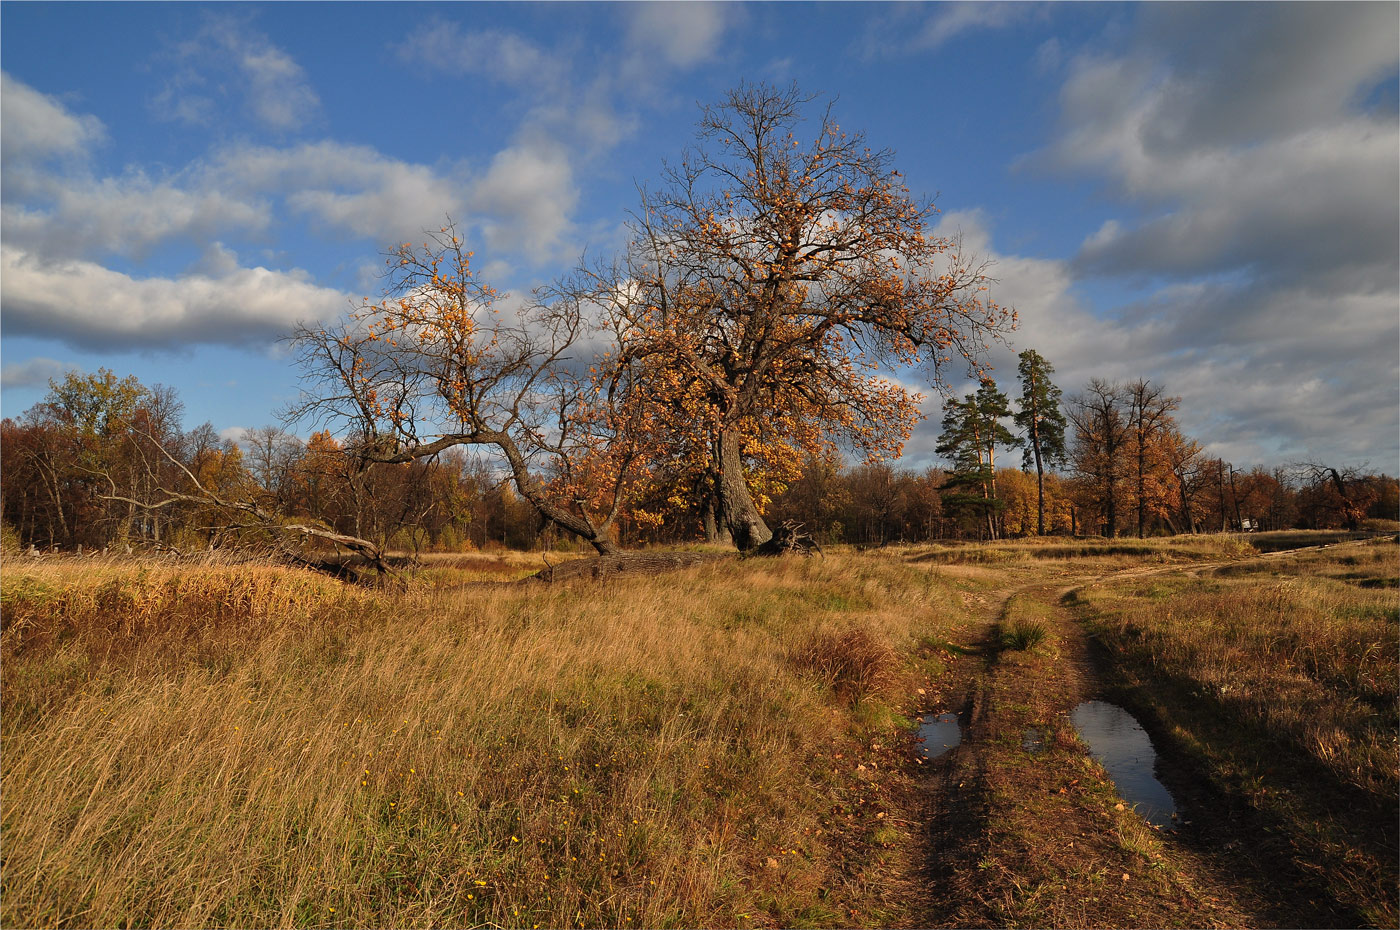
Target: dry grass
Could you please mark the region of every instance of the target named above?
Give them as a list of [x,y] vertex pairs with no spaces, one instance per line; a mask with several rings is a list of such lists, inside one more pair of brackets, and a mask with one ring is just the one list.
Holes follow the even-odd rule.
[[1209,769],[1223,789],[1261,810],[1296,847],[1299,864],[1318,874],[1336,898],[1383,927],[1397,922],[1396,824],[1400,777],[1397,754],[1397,689],[1400,613],[1395,593],[1400,566],[1393,539],[1235,564],[1206,579],[1176,578],[1087,591],[1092,626],[1158,708],[1162,725]]
[[1120,539],[1044,537],[1009,540],[985,543],[974,542],[912,546],[899,550],[902,557],[908,562],[947,565],[1022,565],[1037,561],[1055,561],[1070,562],[1080,567],[1094,563],[1107,567],[1144,563],[1167,563],[1240,558],[1255,553],[1250,536],[1238,534],[1210,535],[1139,539],[1125,538]]
[[[869,710],[899,693],[900,656],[919,640],[940,635],[950,598],[928,575],[876,557],[847,556],[696,568],[659,579],[620,579],[604,584],[368,593],[300,572],[258,567],[195,568],[10,560],[4,565],[3,876],[0,922],[7,926],[632,926],[871,925],[898,921],[903,907],[884,881],[894,865],[873,841],[878,793],[854,761],[875,735],[890,743],[898,717]],[[843,681],[794,659],[838,627],[875,658],[853,707]]]

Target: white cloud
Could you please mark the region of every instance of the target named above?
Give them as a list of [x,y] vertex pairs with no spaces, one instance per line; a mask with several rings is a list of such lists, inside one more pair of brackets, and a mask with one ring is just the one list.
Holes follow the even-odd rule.
[[[1008,345],[993,347],[994,376],[1008,396],[1016,395],[1016,353],[1033,347],[1056,367],[1055,381],[1068,397],[1080,391],[1092,376],[1112,381],[1151,380],[1183,398],[1179,419],[1186,432],[1206,444],[1209,452],[1241,465],[1277,465],[1311,456],[1331,461],[1370,462],[1380,468],[1400,455],[1394,412],[1400,408],[1400,320],[1394,291],[1339,292],[1327,287],[1262,286],[1252,281],[1185,281],[1159,289],[1145,300],[1105,312],[1093,313],[1081,297],[1069,262],[998,254],[985,216],[976,211],[945,215],[934,231],[941,236],[961,233],[965,252],[992,261],[993,299],[1018,309],[1022,323]],[[941,400],[933,396],[923,407],[929,419],[918,428],[904,455],[907,464],[932,464],[941,420]],[[970,383],[952,385],[957,397],[976,388]]]
[[221,440],[241,444],[248,439],[252,429],[247,427],[235,426],[231,426],[218,430],[217,434]]
[[730,4],[702,2],[638,2],[625,5],[624,9],[628,17],[628,40],[632,48],[645,54],[653,68],[658,64],[656,56],[660,54],[661,63],[677,68],[691,68],[715,56],[734,8]]
[[90,115],[75,115],[60,101],[0,72],[0,155],[8,172],[15,161],[41,158],[58,154],[81,154],[105,138],[105,130],[100,120]]
[[560,252],[567,247],[563,239],[572,229],[570,215],[577,203],[578,195],[567,155],[558,146],[521,146],[509,148],[497,153],[487,173],[473,187],[472,206],[487,217],[481,220],[488,242],[494,249],[523,251],[539,262],[558,257],[566,259],[574,257]]
[[60,361],[44,357],[35,357],[17,364],[5,365],[0,372],[0,387],[11,388],[45,388],[51,380],[61,379],[69,372],[80,368],[74,363]]
[[[1369,95],[1400,68],[1400,9],[1384,4],[1164,4],[1139,7],[1137,38],[1125,53],[1119,41],[1111,55],[1081,54],[1071,62],[1060,94],[1061,127],[1040,162],[1102,179],[1126,208],[1086,237],[1066,271],[1077,278],[1125,281],[1146,292],[1099,324],[1074,328],[1081,354],[1099,357],[1092,373],[1111,379],[1151,378],[1183,397],[1181,421],[1212,452],[1239,462],[1277,464],[1311,453],[1332,461],[1393,463],[1400,454],[1395,410],[1400,409],[1400,217],[1400,123],[1393,109],[1370,107]],[[1063,369],[1075,380],[1090,372],[1075,360]]]
[[155,182],[138,171],[120,177],[97,180],[51,176],[46,181],[50,203],[45,208],[6,204],[3,208],[4,241],[52,258],[81,256],[100,251],[138,257],[157,244],[174,239],[201,241],[223,230],[262,231],[270,222],[269,208],[264,202],[242,200],[212,189],[190,190],[168,181]]
[[286,148],[244,146],[219,153],[204,183],[241,192],[248,196],[272,192],[282,194],[290,208],[340,230],[382,241],[416,235],[424,229],[437,229],[447,214],[460,219],[464,209],[465,178],[459,169],[439,170],[389,157],[372,148],[326,141]]
[[302,272],[281,272],[260,268],[243,268],[219,277],[191,275],[176,279],[158,278],[137,279],[88,261],[70,260],[48,263],[18,249],[0,249],[0,307],[8,333],[55,339],[77,347],[102,350],[118,348],[166,348],[194,344],[254,345],[270,342],[287,334],[296,323],[331,319],[347,309],[350,295],[315,285]]
[[560,54],[547,51],[515,33],[492,29],[465,33],[457,23],[435,18],[412,33],[395,49],[404,62],[419,64],[446,74],[479,74],[506,84],[554,89],[566,84],[568,76],[565,59]]
[[[870,59],[894,53],[903,54],[936,50],[960,35],[971,31],[1008,28],[1045,13],[1041,4],[1016,2],[992,2],[988,0],[962,0],[932,4],[881,5],[882,14],[871,17],[858,47],[863,57]],[[922,15],[924,10],[932,10],[926,16]]]
[[1142,221],[1105,226],[1084,243],[1079,262],[1084,270],[1115,273],[1206,274],[1249,266],[1262,276],[1314,277],[1325,273],[1393,280],[1400,230],[1394,206],[1400,196],[1400,130],[1394,113],[1365,112],[1360,105],[1370,87],[1400,66],[1395,39],[1400,30],[1400,14],[1390,5],[1267,4],[1142,7],[1142,36],[1131,54],[1113,57],[1079,56],[1061,92],[1062,130],[1045,156],[1062,169],[1103,174],[1118,194],[1144,211]]
[[1126,189],[1148,200],[1170,199],[1168,210],[1133,227],[1106,226],[1084,243],[1079,261],[1088,268],[1163,273],[1208,273],[1249,265],[1260,266],[1266,273],[1292,276],[1317,274],[1368,266],[1385,274],[1393,267],[1400,240],[1394,205],[1400,201],[1400,133],[1359,118],[1249,147],[1210,149],[1175,157],[1140,149],[1124,153],[1115,170]]
[[265,127],[279,131],[296,130],[319,114],[320,102],[303,69],[288,54],[232,15],[207,14],[199,32],[173,47],[175,69],[160,94],[151,102],[155,113],[163,118],[198,125],[210,125],[221,108],[215,99],[239,96],[248,115]]
[[934,50],[959,34],[973,30],[1003,28],[1026,19],[1036,9],[1031,4],[1012,2],[956,2],[939,4],[912,41],[915,48]]

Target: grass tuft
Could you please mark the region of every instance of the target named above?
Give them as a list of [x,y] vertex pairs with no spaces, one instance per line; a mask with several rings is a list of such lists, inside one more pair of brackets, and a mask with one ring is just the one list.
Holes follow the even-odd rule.
[[1025,651],[1033,649],[1039,645],[1046,639],[1048,631],[1045,625],[1039,621],[1020,619],[1010,625],[999,629],[997,639],[1001,649],[1012,651]]
[[851,704],[878,693],[892,681],[898,661],[891,647],[864,628],[856,627],[840,631],[823,631],[812,635],[796,650],[794,661],[797,666],[813,673],[842,699]]

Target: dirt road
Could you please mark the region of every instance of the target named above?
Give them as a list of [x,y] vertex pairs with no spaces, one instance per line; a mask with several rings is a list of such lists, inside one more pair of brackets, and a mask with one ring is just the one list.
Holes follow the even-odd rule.
[[[921,783],[926,911],[916,916],[923,926],[1160,927],[1363,926],[1362,917],[1326,897],[1270,838],[1269,825],[1254,812],[1218,794],[1145,719],[1159,753],[1157,774],[1176,799],[1178,821],[1164,830],[1151,827],[1123,801],[1105,772],[1087,753],[1068,717],[1083,700],[1102,699],[1133,707],[1133,698],[1080,625],[1078,592],[1087,586],[1182,572],[1209,573],[1227,562],[1201,562],[1097,572],[1090,568],[1030,572],[1006,587],[967,595],[975,617],[963,643],[952,644],[943,702],[928,712],[957,712],[963,730],[960,746],[928,764]],[[1048,632],[1044,641],[1031,652],[1005,649],[999,632],[1023,617],[1032,619]]]

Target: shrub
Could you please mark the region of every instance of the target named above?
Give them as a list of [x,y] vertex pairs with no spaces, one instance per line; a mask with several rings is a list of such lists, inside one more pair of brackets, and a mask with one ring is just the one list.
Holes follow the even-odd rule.
[[841,698],[852,703],[880,690],[892,680],[897,659],[890,647],[864,628],[851,628],[841,632],[825,631],[815,634],[795,652],[794,661],[799,667],[814,673]]

